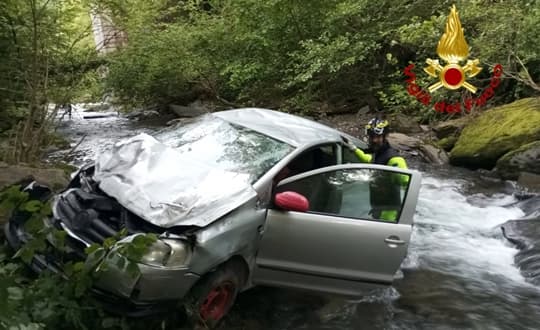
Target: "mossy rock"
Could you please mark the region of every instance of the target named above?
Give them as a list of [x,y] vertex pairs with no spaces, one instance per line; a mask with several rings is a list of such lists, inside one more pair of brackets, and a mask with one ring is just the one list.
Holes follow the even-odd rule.
[[523,145],[540,139],[540,98],[527,98],[486,111],[472,121],[463,130],[450,155],[450,164],[475,168],[485,168],[490,169],[494,167],[498,159],[510,151],[517,149]]
[[437,141],[437,146],[444,150],[448,152],[449,151],[454,147],[458,139],[458,137],[456,136],[449,136]]
[[505,179],[512,179],[514,180],[518,178],[520,173],[524,171],[535,174],[540,174],[540,141],[536,141],[524,145],[517,149],[506,154],[497,161],[496,166],[498,174]]

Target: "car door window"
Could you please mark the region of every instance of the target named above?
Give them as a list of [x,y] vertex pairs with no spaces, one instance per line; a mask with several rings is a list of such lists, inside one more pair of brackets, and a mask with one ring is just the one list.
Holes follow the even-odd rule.
[[343,164],[350,163],[361,163],[361,162],[358,156],[352,151],[349,148],[345,147],[343,148],[342,149],[342,160]]
[[311,149],[304,152],[290,162],[287,166],[289,173],[287,176],[288,177],[309,171],[320,168],[335,165],[337,165],[337,145],[333,144],[327,144],[329,145],[319,146]]
[[397,173],[391,170],[377,169],[342,169],[316,174],[281,185],[277,188],[276,192],[291,191],[299,193],[307,198],[310,206],[308,212],[317,212],[351,218],[397,222],[402,210],[410,179],[408,174]]

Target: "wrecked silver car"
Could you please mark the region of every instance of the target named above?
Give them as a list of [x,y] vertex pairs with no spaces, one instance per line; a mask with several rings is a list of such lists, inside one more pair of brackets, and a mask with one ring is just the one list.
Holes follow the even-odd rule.
[[[154,137],[141,134],[121,142],[99,156],[95,162],[80,169],[66,189],[52,199],[53,216],[43,221],[67,232],[68,254],[74,258],[84,258],[84,249],[94,243],[100,243],[122,230],[127,230],[126,241],[142,233],[155,233],[159,238],[137,263],[139,274],[131,277],[110,258],[110,264],[100,276],[94,290],[105,298],[136,310],[148,310],[155,306],[174,301],[190,301],[189,314],[209,324],[215,324],[228,312],[238,293],[256,285],[280,286],[350,296],[361,296],[370,288],[390,285],[407,252],[421,179],[418,172],[391,167],[359,163],[355,155],[342,144],[344,137],[365,148],[362,141],[318,123],[289,114],[263,109],[238,109],[204,115],[189,123],[165,129]],[[373,199],[384,200],[386,190],[397,192],[385,207],[398,211],[395,222],[372,217]],[[25,236],[23,227],[18,221],[10,221],[5,228],[11,246],[20,246]],[[35,270],[56,269],[55,261],[45,256],[35,256],[32,265]]]

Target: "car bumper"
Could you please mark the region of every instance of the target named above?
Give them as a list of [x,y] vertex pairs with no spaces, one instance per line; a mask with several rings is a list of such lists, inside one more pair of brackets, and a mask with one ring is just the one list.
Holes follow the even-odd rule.
[[[111,258],[111,262],[107,265],[106,270],[101,273],[94,286],[93,291],[96,296],[105,306],[108,311],[134,316],[141,316],[158,312],[169,307],[183,298],[201,276],[190,272],[187,268],[177,269],[169,269],[152,267],[138,263],[140,273],[136,276],[132,276],[127,272],[116,267],[114,258]],[[47,270],[55,273],[62,274],[61,266],[50,256],[35,254],[28,265],[34,272],[39,273]],[[4,229],[6,238],[10,246],[17,251],[26,241],[24,232],[17,223],[9,221],[5,225]]]

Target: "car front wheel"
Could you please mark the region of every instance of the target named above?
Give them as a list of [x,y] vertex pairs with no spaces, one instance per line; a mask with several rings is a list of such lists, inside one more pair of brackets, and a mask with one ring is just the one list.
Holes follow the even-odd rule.
[[245,276],[242,267],[234,263],[227,263],[210,273],[206,275],[193,287],[185,301],[185,307],[188,318],[195,325],[200,325],[212,328],[218,325],[218,324],[228,312],[234,303],[235,299],[245,280]]

